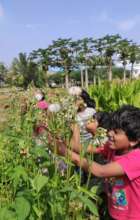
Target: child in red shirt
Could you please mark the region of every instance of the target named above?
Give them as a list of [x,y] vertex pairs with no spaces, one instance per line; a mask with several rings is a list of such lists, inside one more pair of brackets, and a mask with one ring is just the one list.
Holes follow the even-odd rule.
[[88,162],[86,158],[80,158],[79,154],[73,152],[66,149],[64,145],[58,141],[58,153],[62,155],[70,155],[71,159],[76,165],[81,166],[84,170],[93,174],[98,177],[102,177],[106,178],[107,182],[108,207],[110,215],[113,219],[120,220],[140,220],[140,147],[140,109],[132,106],[123,106],[112,114],[112,121],[111,128],[109,132],[109,144],[106,149],[101,152],[103,153],[110,154],[110,157],[108,163],[104,165],[102,165],[96,162]]

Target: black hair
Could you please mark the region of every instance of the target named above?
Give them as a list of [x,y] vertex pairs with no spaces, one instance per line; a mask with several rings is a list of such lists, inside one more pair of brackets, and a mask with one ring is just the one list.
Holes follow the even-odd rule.
[[41,91],[42,96],[41,101],[45,100],[45,93]]
[[89,94],[83,89],[82,90],[82,91],[80,95],[80,96],[84,101],[87,105],[87,107],[95,108],[96,106],[95,100],[91,98]]
[[135,107],[131,105],[123,105],[123,106],[113,113],[111,119],[111,128],[112,130],[119,129],[123,130],[130,141],[136,141],[140,140],[140,108]]
[[111,113],[103,111],[98,111],[100,112],[96,112],[93,116],[93,118],[97,120],[99,125],[97,126],[100,127],[104,128],[108,130],[110,129],[111,121]]

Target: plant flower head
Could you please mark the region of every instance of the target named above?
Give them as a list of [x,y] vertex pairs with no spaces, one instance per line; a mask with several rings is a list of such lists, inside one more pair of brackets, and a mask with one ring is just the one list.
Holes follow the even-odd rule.
[[48,108],[49,105],[46,101],[42,100],[44,101],[39,101],[37,104],[37,106],[38,108],[43,110]]
[[53,113],[59,112],[61,108],[60,104],[56,103],[52,104],[51,103],[48,107],[48,110],[51,112],[55,112]]
[[35,97],[38,101],[42,100],[43,96],[41,93],[37,93],[36,92]]
[[80,96],[80,95],[82,91],[82,89],[81,88],[77,86],[72,86],[74,87],[70,87],[68,90],[68,93],[71,95],[76,96]]

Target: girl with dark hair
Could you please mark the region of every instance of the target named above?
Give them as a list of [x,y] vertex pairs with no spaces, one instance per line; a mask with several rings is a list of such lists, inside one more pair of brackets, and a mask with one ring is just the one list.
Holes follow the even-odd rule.
[[72,92],[69,94],[75,95],[75,103],[77,112],[76,117],[76,124],[72,126],[73,128],[73,136],[71,140],[71,145],[73,149],[79,148],[79,146],[86,148],[89,144],[92,139],[93,136],[92,135],[86,128],[88,121],[92,119],[94,114],[96,113],[95,106],[95,102],[94,100],[90,98],[89,94],[84,90],[79,87],[73,87],[70,91]]
[[87,90],[82,89],[80,96],[83,100],[84,102],[85,104],[86,102],[87,107],[94,108],[95,110],[96,105],[95,100],[90,97],[90,95],[85,91]]
[[[123,107],[114,112],[111,117],[111,127],[108,136],[109,136],[108,151],[105,152],[108,160],[107,164],[103,165],[96,162],[90,162],[85,158],[81,158],[80,155],[67,149],[64,144],[58,141],[57,144],[58,149],[58,153],[62,155],[68,155],[74,163],[78,166],[82,167],[86,172],[90,172],[94,175],[98,177],[104,177],[106,180],[106,188],[108,199],[108,205],[109,213],[112,218],[116,220],[124,220],[128,219],[133,220],[139,220],[140,218],[140,169],[140,109],[132,106],[123,106]],[[105,153],[102,150],[103,155]]]

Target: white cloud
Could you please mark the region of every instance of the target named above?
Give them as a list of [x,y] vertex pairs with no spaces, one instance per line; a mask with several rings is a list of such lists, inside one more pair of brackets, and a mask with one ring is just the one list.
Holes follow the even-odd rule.
[[1,4],[0,5],[0,17],[3,17],[4,15],[4,10]]

